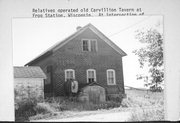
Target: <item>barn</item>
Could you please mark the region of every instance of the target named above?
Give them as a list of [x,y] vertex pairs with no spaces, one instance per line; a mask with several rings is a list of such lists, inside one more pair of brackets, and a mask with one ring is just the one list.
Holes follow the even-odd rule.
[[36,97],[38,99],[44,99],[44,81],[46,78],[46,76],[40,67],[36,66],[32,66],[30,67],[14,67],[14,82],[15,94],[15,98],[17,99],[27,98],[27,99],[31,97]]
[[65,39],[57,43],[53,46],[48,49],[35,58],[28,62],[25,66],[39,66],[43,70],[47,77],[45,81],[45,93],[56,96],[65,96],[65,92],[64,85],[67,81],[72,79],[78,81],[79,91],[81,91],[83,87],[95,82],[100,85],[105,89],[106,95],[116,95],[125,93],[124,89],[123,66],[122,58],[127,55],[124,51],[115,44],[107,37],[93,25],[90,23],[82,27],[78,26],[75,32],[71,35]]

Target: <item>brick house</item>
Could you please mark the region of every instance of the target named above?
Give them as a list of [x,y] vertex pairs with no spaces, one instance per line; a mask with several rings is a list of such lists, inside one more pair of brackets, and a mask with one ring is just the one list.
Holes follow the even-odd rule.
[[28,66],[40,66],[42,70],[43,70],[47,77],[45,81],[45,93],[50,93],[56,96],[64,96],[64,90],[63,85],[67,80],[72,78],[78,81],[79,89],[94,81],[106,88],[106,94],[120,94],[118,93],[124,94],[124,85],[123,72],[122,57],[127,54],[116,45],[107,37],[95,27],[91,24],[87,24],[86,26],[82,27],[77,27],[77,31],[62,41],[58,43],[51,47],[46,51],[25,65]]

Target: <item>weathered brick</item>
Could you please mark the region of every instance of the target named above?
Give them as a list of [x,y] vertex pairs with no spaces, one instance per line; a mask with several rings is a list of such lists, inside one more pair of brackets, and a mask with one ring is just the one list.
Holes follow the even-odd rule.
[[[75,77],[76,79],[79,83],[80,87],[86,84],[87,83],[86,72],[87,69],[95,69],[96,71],[96,76],[97,82],[104,86],[106,89],[107,94],[113,94],[124,93],[124,83],[123,74],[122,59],[122,55],[120,54],[110,46],[97,35],[92,31],[89,28],[82,33],[73,39],[57,50],[51,55],[46,57],[44,59],[32,64],[32,65],[36,66],[40,66],[47,76],[48,76],[47,70],[47,66],[52,65],[53,69],[52,74],[53,86],[53,90],[56,96],[60,95],[64,95],[64,90],[63,85],[65,81],[65,75],[64,70],[67,69],[74,69],[75,71]],[[82,44],[81,40],[83,39],[96,39],[98,48],[97,52],[86,52],[82,51]],[[109,69],[114,69],[116,73],[116,85],[107,85],[107,79],[106,70]],[[45,85],[45,90],[50,89],[51,85]],[[45,80],[50,82],[50,79]]]

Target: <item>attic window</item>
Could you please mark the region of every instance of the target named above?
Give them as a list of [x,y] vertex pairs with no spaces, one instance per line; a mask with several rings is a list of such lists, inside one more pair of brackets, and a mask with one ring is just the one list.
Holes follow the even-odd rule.
[[91,51],[97,51],[97,42],[98,41],[94,40],[89,41],[91,42]]
[[89,51],[89,40],[83,40],[83,51]]
[[87,51],[96,52],[97,50],[97,40],[93,39],[83,39],[82,42],[82,49],[83,51]]

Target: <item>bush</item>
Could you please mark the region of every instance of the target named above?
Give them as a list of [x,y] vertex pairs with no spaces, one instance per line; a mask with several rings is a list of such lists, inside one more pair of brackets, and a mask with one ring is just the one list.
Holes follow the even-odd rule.
[[15,109],[15,120],[18,121],[25,121],[23,120],[27,121],[28,120],[30,116],[36,115],[36,112],[34,108],[37,104],[38,103],[34,100],[23,100],[22,102],[21,100],[21,104],[19,101],[18,105],[17,103],[18,107],[19,108]]
[[98,103],[86,102],[80,102],[74,97],[69,98],[65,97],[56,97],[54,98],[48,98],[47,97],[46,102],[50,104],[49,105],[58,111],[71,110],[77,110],[81,111],[86,110],[93,110],[104,109],[108,109],[118,107],[120,107],[121,102],[116,100],[116,101],[111,100],[111,101],[102,102]]
[[34,101],[30,100],[27,100],[23,102],[19,105],[19,108],[15,110],[15,115],[16,121],[29,121],[29,118],[33,116],[42,114],[43,115],[48,114],[50,115],[54,115],[56,110],[51,106],[47,103],[38,103]]
[[107,95],[107,101],[111,101],[120,102],[121,104],[121,102],[125,96],[125,94],[113,94],[111,95]]
[[47,103],[39,103],[35,106],[35,110],[37,114],[47,114],[48,113],[53,114],[55,111],[56,110]]

